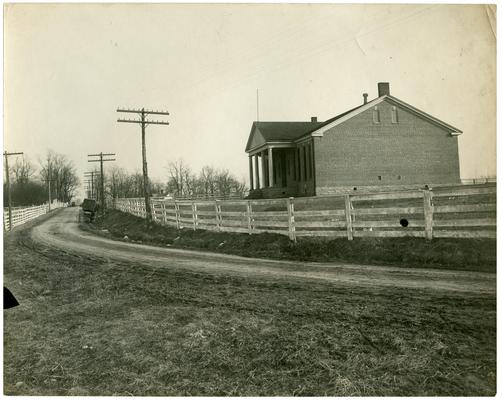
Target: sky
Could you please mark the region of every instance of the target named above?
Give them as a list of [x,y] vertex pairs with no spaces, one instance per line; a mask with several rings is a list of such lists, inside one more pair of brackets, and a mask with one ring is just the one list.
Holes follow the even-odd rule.
[[4,151],[22,151],[35,164],[49,149],[64,154],[74,162],[80,177],[96,165],[87,162],[87,153],[116,153],[115,164],[132,172],[141,170],[141,132],[140,125],[117,123],[117,107],[167,110],[170,126],[148,126],[146,137],[149,174],[151,178],[167,181],[167,163],[182,158],[196,172],[205,165],[228,169],[239,178],[248,180],[248,159],[244,150],[252,123],[257,117],[257,88],[259,92],[259,117],[261,121],[308,121],[312,115],[325,120],[362,103],[362,93],[369,92],[369,99],[377,97],[377,82],[389,82],[392,95],[462,130],[459,140],[460,173],[462,178],[496,176],[496,32],[493,8],[481,5],[394,4],[390,5],[288,4],[22,4],[4,4]]

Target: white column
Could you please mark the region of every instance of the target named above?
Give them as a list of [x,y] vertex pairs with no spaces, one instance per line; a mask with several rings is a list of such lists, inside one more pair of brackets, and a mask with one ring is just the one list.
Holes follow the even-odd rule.
[[258,189],[260,189],[260,174],[259,167],[258,154],[255,154],[255,166],[256,180],[256,184],[255,188]]
[[253,156],[249,155],[249,170],[250,186],[250,190],[252,190],[254,189],[253,185],[254,181],[253,170],[253,162],[252,157]]
[[261,154],[261,161],[262,183],[262,187],[267,187],[266,172],[265,153],[265,151],[263,151],[259,154]]
[[270,148],[268,150],[268,179],[269,187],[273,187],[274,185],[274,180],[273,157],[273,150],[274,149]]

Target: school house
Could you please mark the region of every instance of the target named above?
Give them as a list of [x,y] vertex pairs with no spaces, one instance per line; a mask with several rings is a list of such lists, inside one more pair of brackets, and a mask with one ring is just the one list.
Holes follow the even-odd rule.
[[389,82],[378,83],[378,97],[368,102],[368,94],[363,94],[363,103],[322,123],[313,116],[309,122],[253,122],[246,148],[249,158],[250,196],[267,198],[293,196],[311,196],[352,192],[356,190],[393,190],[422,187],[426,185],[460,184],[458,145],[458,136],[462,133],[459,129],[430,115],[391,95]]

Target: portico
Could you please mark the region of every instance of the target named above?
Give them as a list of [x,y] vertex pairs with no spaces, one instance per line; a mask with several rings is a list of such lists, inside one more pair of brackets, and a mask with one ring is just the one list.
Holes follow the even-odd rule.
[[250,190],[254,190],[270,188],[285,188],[288,184],[287,176],[289,175],[288,166],[293,170],[290,160],[294,157],[295,153],[293,144],[280,143],[272,144],[270,143],[253,151],[249,152],[249,168]]
[[249,154],[250,187],[251,190],[259,189],[267,187],[274,187],[274,152],[273,147],[268,147],[266,148]]
[[313,180],[313,168],[309,165],[313,164],[313,149],[308,138],[299,142],[295,139],[308,130],[318,126],[318,122],[314,120],[310,122],[287,122],[283,123],[269,122],[254,122],[246,148],[249,158],[249,169],[250,195],[265,198],[305,195],[310,193]]

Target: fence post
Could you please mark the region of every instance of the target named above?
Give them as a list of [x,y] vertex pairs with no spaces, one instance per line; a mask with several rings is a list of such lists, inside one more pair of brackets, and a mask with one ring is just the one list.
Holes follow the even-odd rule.
[[162,223],[163,225],[167,225],[166,205],[166,201],[164,199],[161,204],[162,204]]
[[176,200],[174,200],[175,212],[176,221],[176,225],[178,230],[180,229],[180,219],[179,206]]
[[294,197],[290,197],[286,199],[287,210],[288,212],[288,225],[289,239],[294,242],[296,242],[296,231],[295,227],[294,208]]
[[192,202],[192,212],[193,226],[193,230],[196,230],[197,226],[197,205],[193,200]]
[[248,230],[249,234],[252,234],[252,228],[253,230],[252,221],[252,205],[250,200],[247,200],[246,203],[246,214],[247,218]]
[[424,199],[424,207],[425,229],[425,238],[428,240],[432,240],[433,236],[433,215],[434,209],[432,204],[433,192],[427,189],[423,191]]
[[350,194],[349,196],[348,194],[344,196],[345,202],[345,212],[346,222],[347,236],[348,240],[353,240],[353,233],[352,220],[351,205]]
[[217,230],[220,231],[221,231],[221,209],[218,203],[218,201],[216,198],[215,203],[215,214]]

